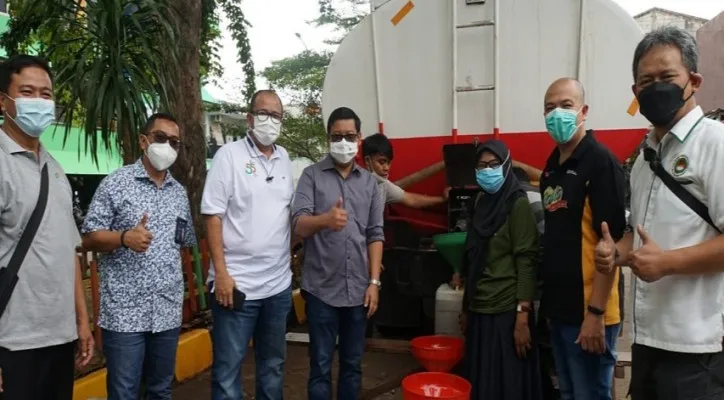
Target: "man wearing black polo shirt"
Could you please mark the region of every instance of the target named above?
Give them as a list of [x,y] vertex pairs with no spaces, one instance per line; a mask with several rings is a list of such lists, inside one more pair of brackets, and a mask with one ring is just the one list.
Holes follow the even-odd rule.
[[618,270],[613,270],[608,273],[597,272],[594,263],[594,251],[600,238],[609,235],[616,241],[623,236],[626,223],[624,197],[625,180],[622,170],[614,156],[594,138],[592,131],[586,131],[584,125],[588,113],[583,86],[575,79],[565,78],[554,82],[546,92],[544,105],[546,128],[558,145],[549,158],[541,178],[540,187],[545,214],[546,234],[543,239],[543,258],[542,275],[543,281],[542,314],[550,320],[551,340],[562,399],[590,400],[611,399],[611,387],[616,359],[615,344],[620,328],[621,317],[618,287]]

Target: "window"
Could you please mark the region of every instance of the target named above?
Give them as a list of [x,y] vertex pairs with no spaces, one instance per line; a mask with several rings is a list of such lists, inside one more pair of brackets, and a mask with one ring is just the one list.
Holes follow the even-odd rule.
[[3,13],[7,13],[7,0],[0,0],[0,12]]

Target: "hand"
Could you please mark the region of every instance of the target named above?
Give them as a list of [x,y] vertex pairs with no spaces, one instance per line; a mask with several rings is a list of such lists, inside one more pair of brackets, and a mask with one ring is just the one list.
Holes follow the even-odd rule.
[[344,199],[340,198],[334,207],[326,213],[327,217],[327,225],[329,229],[336,231],[340,231],[346,227],[347,221],[348,213],[343,207],[343,200]]
[[375,313],[377,311],[379,299],[379,287],[374,284],[370,284],[365,294],[364,307],[368,308],[367,319],[371,318]]
[[597,354],[602,354],[606,351],[605,336],[605,326],[603,316],[597,316],[587,311],[578,337],[575,342],[575,343],[580,345],[584,351]]
[[459,314],[458,320],[460,329],[464,336],[467,332],[467,322],[468,316],[466,312],[461,312],[463,313]]
[[633,273],[645,282],[654,282],[667,275],[665,266],[667,261],[662,250],[651,238],[641,225],[637,225],[637,231],[642,241],[642,247],[632,252],[629,256],[629,265]]
[[514,331],[514,339],[517,353],[520,359],[525,359],[528,351],[532,348],[530,331],[528,324],[528,313],[517,313],[516,321]]
[[449,199],[449,194],[452,188],[450,187],[446,187],[443,192],[443,196],[442,196],[445,202],[447,202]]
[[462,288],[462,283],[460,275],[460,273],[456,272],[453,275],[449,284],[452,288],[457,290]]
[[216,299],[218,303],[225,307],[233,308],[233,290],[235,287],[235,282],[228,272],[225,271],[220,273],[216,274],[214,284],[214,292]]
[[76,368],[82,368],[88,365],[94,354],[94,345],[95,347],[94,339],[87,322],[81,322],[78,326],[78,343],[77,345],[75,362]]
[[123,239],[125,246],[136,252],[141,253],[145,252],[148,248],[152,240],[153,236],[150,231],[147,230],[148,215],[144,214],[137,226],[132,229],[127,231],[124,236]]
[[608,226],[606,222],[602,222],[601,227],[602,236],[595,249],[595,265],[597,270],[602,273],[608,274],[613,270],[615,266],[616,245],[610,234]]

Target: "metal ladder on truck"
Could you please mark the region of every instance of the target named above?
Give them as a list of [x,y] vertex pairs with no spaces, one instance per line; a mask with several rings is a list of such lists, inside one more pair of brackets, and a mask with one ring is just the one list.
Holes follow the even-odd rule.
[[[453,40],[452,47],[452,76],[453,100],[452,131],[453,143],[457,143],[458,129],[458,97],[461,92],[494,91],[493,111],[494,115],[493,133],[496,140],[499,136],[499,93],[496,89],[499,81],[499,48],[498,44],[499,28],[497,22],[499,18],[498,0],[464,0],[464,6],[471,6],[482,7],[492,5],[494,8],[494,18],[491,20],[483,20],[470,22],[462,24],[458,23],[458,8],[461,4],[461,0],[454,0],[449,2],[453,6],[452,15]],[[491,84],[471,86],[462,86],[457,83],[458,66],[458,37],[459,31],[463,29],[478,28],[487,29],[493,27],[494,77],[494,82]]]

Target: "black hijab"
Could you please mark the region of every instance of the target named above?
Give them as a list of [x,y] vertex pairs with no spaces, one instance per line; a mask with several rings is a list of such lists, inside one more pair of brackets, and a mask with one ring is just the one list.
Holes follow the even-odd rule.
[[[482,196],[475,206],[472,218],[472,223],[469,227],[467,234],[463,272],[463,276],[468,276],[467,283],[476,285],[486,266],[485,261],[487,253],[488,244],[490,240],[506,221],[517,198],[527,196],[512,170],[512,162],[509,149],[501,140],[489,140],[479,145],[476,150],[476,162],[485,151],[491,152],[501,161],[505,180],[500,189],[495,193],[483,192]],[[469,291],[466,286],[466,296]]]

